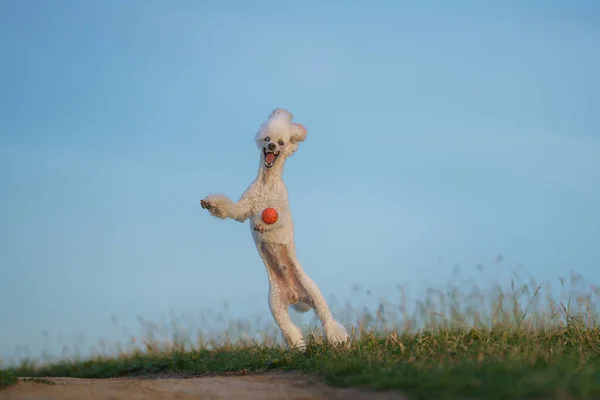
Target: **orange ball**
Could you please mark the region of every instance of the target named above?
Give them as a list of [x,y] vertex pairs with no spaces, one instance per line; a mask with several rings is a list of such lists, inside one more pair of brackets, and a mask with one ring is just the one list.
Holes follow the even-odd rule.
[[265,208],[262,214],[262,218],[263,222],[270,225],[270,224],[274,224],[278,219],[278,215],[277,211],[273,208]]

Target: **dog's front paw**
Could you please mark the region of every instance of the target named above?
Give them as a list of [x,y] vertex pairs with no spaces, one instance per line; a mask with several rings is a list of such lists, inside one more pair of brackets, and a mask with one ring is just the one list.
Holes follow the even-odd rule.
[[204,200],[200,200],[200,204],[203,209],[205,209],[210,210],[213,206],[210,201],[206,200],[202,199]]
[[208,210],[211,215],[215,217],[223,219],[226,218],[226,214],[224,208],[218,198],[213,196],[208,196],[200,201],[201,208]]

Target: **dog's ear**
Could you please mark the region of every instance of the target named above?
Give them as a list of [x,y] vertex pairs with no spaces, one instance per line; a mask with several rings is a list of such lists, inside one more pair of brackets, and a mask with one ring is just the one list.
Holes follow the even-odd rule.
[[268,119],[272,119],[278,117],[284,117],[289,121],[293,120],[293,116],[291,112],[285,109],[281,108],[276,108],[278,109],[273,110]]
[[291,140],[296,143],[304,141],[306,137],[307,133],[307,131],[304,125],[296,123],[292,123],[292,135]]

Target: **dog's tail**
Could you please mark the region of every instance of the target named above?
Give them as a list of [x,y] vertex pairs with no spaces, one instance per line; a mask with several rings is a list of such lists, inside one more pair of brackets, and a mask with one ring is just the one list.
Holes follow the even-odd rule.
[[292,304],[292,308],[298,312],[300,313],[304,313],[309,311],[312,307],[308,304],[303,302],[299,302],[295,304]]

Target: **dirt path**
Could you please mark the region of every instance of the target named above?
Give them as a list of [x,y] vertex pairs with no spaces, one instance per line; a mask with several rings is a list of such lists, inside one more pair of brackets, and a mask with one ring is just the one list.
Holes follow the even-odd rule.
[[231,400],[235,399],[260,400],[274,399],[297,400],[406,400],[406,397],[394,392],[376,392],[357,389],[341,389],[328,387],[316,379],[295,373],[268,373],[251,375],[194,377],[167,375],[142,378],[92,379],[62,378],[48,378],[54,385],[32,381],[21,381],[16,385],[0,392],[0,400],[121,400],[147,400],[170,399],[189,400],[193,399],[214,400]]

